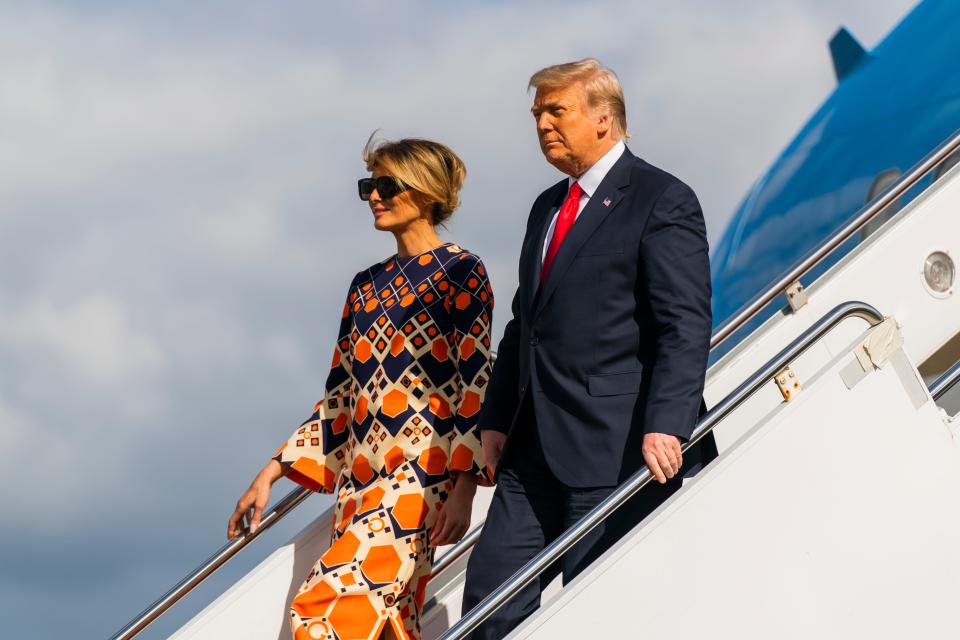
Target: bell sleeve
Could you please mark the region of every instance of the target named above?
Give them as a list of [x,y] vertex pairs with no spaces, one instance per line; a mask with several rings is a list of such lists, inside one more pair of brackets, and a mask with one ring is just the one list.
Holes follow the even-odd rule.
[[491,373],[491,327],[494,302],[493,293],[485,267],[478,258],[466,253],[457,268],[457,277],[448,299],[454,327],[452,355],[457,369],[459,385],[458,401],[454,419],[454,429],[450,449],[450,470],[474,474],[482,485],[491,486],[489,473],[484,464],[478,423],[485,394]]

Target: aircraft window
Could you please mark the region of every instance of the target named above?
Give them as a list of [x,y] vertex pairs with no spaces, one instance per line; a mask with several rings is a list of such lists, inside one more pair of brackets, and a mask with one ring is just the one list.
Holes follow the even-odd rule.
[[954,153],[949,156],[936,167],[933,177],[934,181],[938,180],[954,166],[960,162],[960,152],[955,151]]
[[[865,204],[870,203],[896,182],[896,180],[903,174],[898,168],[889,168],[879,173],[875,178],[869,188],[865,200]],[[866,239],[888,220],[900,210],[901,206],[900,199],[898,198],[884,209],[884,210],[865,225],[861,231],[861,240]]]

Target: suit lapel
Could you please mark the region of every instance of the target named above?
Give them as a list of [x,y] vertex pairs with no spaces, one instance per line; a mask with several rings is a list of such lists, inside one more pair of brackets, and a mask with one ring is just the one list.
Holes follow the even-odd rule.
[[533,311],[540,285],[542,266],[543,247],[548,229],[553,217],[559,209],[566,194],[566,179],[561,184],[556,186],[558,195],[548,200],[550,204],[542,211],[539,219],[536,224],[536,233],[533,237],[533,242],[529,248],[523,272],[527,278],[525,290],[525,308],[529,315]]
[[[561,245],[546,281],[536,298],[532,318],[536,318],[557,287],[567,269],[588,240],[611,212],[618,206],[624,195],[624,189],[629,183],[630,167],[634,156],[626,149],[623,154],[608,172],[567,234]],[[540,273],[538,268],[537,275],[538,281]]]

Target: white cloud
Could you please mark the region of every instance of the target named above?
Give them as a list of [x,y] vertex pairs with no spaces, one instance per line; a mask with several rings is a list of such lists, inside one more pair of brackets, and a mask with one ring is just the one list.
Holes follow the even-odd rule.
[[129,317],[121,301],[107,294],[95,293],[72,303],[62,304],[42,299],[30,299],[19,312],[0,318],[0,342],[55,355],[61,364],[72,370],[76,380],[97,385],[117,385],[126,381],[132,376],[162,370],[165,364],[163,351],[157,342],[131,325]]
[[52,180],[63,186],[79,185],[111,175],[126,164],[151,162],[172,156],[201,158],[206,153],[231,150],[239,140],[252,141],[266,132],[315,116],[316,97],[323,87],[337,82],[335,65],[317,57],[298,58],[294,52],[281,49],[262,51],[253,43],[235,43],[213,47],[147,38],[133,25],[108,20],[69,22],[48,10],[31,8],[13,12],[0,42],[0,70],[8,88],[0,98],[0,117],[5,122],[4,151],[0,157],[7,193],[49,187]]
[[[6,405],[0,400],[0,451],[22,451],[28,443],[28,435],[34,428],[30,419],[27,415]],[[3,475],[7,475],[9,470],[5,468]]]
[[224,210],[210,213],[201,217],[197,225],[198,238],[204,246],[208,247],[216,258],[233,261],[245,261],[251,259],[259,259],[276,248],[278,237],[276,202],[252,201],[245,200],[228,203]]
[[[313,402],[326,374],[339,307],[352,273],[393,251],[391,238],[375,234],[352,185],[363,172],[359,149],[375,127],[391,138],[411,134],[444,140],[465,159],[470,173],[450,236],[485,257],[497,295],[496,333],[506,321],[516,279],[516,255],[529,206],[536,194],[559,177],[539,156],[528,110],[527,77],[541,65],[594,54],[617,70],[625,86],[635,152],[690,181],[703,201],[712,240],[746,189],[834,85],[825,42],[844,19],[868,46],[899,19],[910,3],[888,0],[864,10],[861,3],[636,2],[612,0],[602,3],[432,3],[351,4],[331,13],[326,5],[291,3],[283,10],[251,4],[9,4],[0,9],[0,332],[0,468],[13,469],[30,450],[31,491],[0,489],[18,540],[7,553],[53,531],[65,547],[41,549],[51,566],[78,552],[79,543],[115,548],[143,547],[188,565],[202,556],[236,494]],[[122,593],[136,609],[166,585],[120,582],[102,586],[104,603]],[[89,611],[105,635],[134,611]]]

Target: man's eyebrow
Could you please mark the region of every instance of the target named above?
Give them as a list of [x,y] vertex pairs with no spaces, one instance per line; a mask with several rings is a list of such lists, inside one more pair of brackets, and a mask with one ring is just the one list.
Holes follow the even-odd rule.
[[534,113],[538,111],[541,111],[558,108],[565,108],[562,102],[557,101],[553,101],[539,105],[535,105],[531,107],[531,112]]

